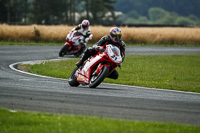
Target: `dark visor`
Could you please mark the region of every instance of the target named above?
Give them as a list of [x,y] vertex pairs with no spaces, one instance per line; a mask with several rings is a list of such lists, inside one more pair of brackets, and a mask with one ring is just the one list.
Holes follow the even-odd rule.
[[114,37],[116,40],[120,40],[121,39],[121,35],[114,35]]
[[81,25],[84,27],[82,28],[87,28],[89,26],[85,25]]

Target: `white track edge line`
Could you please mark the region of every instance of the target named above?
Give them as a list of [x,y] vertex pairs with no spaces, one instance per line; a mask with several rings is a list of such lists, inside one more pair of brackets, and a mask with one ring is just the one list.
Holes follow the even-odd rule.
[[38,77],[46,78],[55,79],[65,80],[66,82],[67,79],[58,78],[47,76],[35,74],[23,71],[15,68],[14,66],[18,64],[25,64],[25,62],[17,62],[9,65],[10,69],[14,70],[15,71],[29,75],[35,76]]

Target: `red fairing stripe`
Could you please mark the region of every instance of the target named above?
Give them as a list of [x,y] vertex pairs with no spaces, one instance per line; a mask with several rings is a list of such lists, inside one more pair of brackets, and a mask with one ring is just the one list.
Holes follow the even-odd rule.
[[104,64],[104,66],[111,67],[107,64]]
[[108,42],[107,42],[101,47],[104,48],[105,48],[105,47]]

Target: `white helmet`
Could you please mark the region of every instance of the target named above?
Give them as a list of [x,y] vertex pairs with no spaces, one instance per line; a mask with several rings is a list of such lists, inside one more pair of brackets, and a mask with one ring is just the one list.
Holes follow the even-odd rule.
[[81,24],[82,24],[83,29],[85,29],[89,27],[90,26],[90,22],[87,20],[83,20]]

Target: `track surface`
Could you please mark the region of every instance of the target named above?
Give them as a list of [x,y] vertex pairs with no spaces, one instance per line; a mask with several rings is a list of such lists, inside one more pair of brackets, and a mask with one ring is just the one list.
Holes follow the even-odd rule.
[[[200,125],[200,94],[165,90],[139,87],[123,86],[107,84],[102,84],[95,89],[91,89],[86,86],[80,86],[77,88],[70,87],[66,80],[49,78],[44,78],[25,74],[14,71],[9,68],[9,65],[16,62],[58,58],[58,53],[61,47],[55,46],[0,46],[0,107],[15,109],[37,111],[56,113],[62,113],[84,115],[96,116],[121,119],[138,120],[152,121],[173,122]],[[126,53],[129,54],[140,55],[144,54],[148,55],[157,54],[190,54],[196,53],[200,54],[200,48],[192,48],[160,47],[127,47]]]

